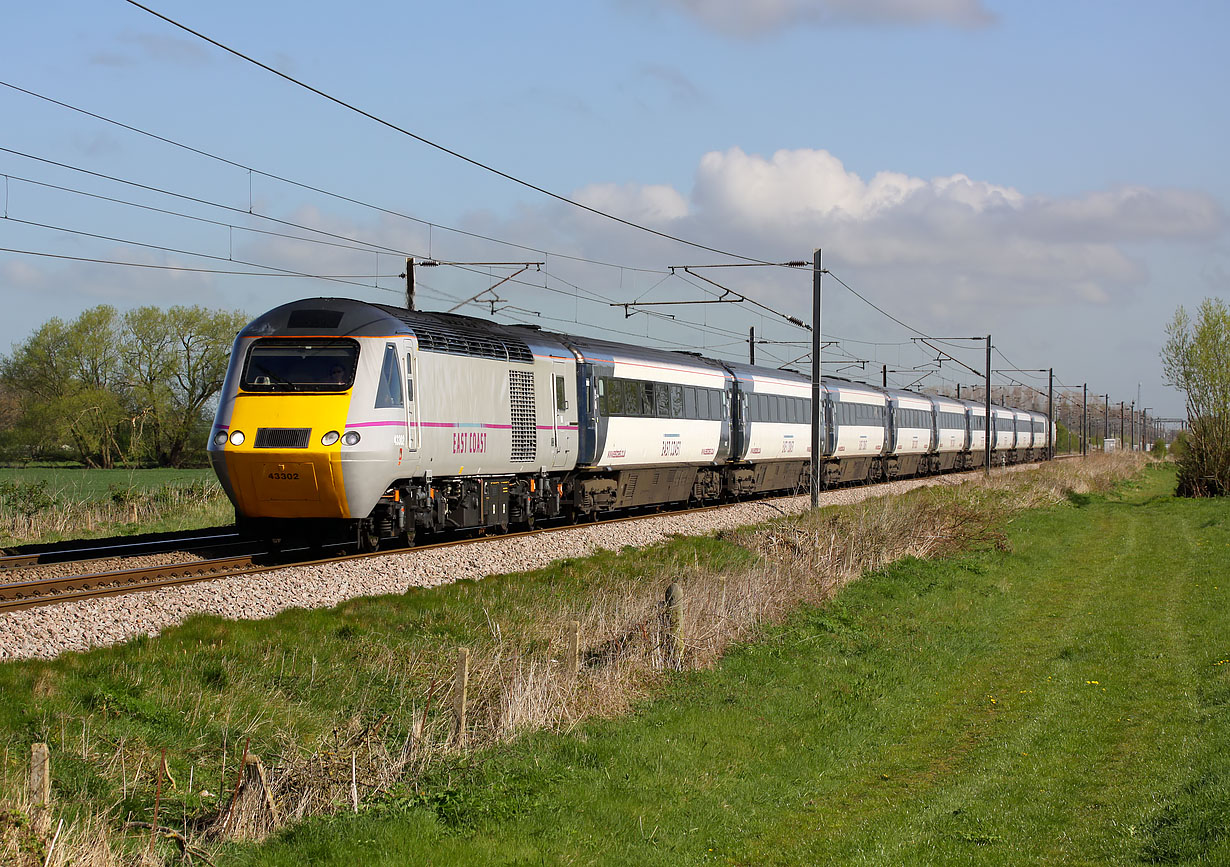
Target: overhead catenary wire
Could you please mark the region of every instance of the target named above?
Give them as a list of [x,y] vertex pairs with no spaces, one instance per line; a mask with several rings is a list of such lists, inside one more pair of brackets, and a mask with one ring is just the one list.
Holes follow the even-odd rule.
[[660,270],[608,262],[554,251],[550,251],[424,219],[407,213],[361,200],[351,196],[251,166],[205,150],[36,92],[9,82],[0,80],[0,85],[69,110],[241,170],[249,173],[375,211],[379,213],[413,222],[431,229],[436,229],[470,238],[526,251],[550,255],[560,259],[601,266],[650,273],[667,273]]
[[129,262],[28,250],[4,247],[0,247],[0,252],[88,263],[171,271],[251,277],[306,277],[331,280],[346,278],[365,279],[373,279],[382,275],[319,275],[270,271],[248,272],[220,269],[196,268],[185,266]]
[[[219,256],[196,251],[186,250],[78,230],[70,228],[20,219],[9,216],[3,219],[8,222],[96,239],[169,253],[196,257],[213,261],[230,262],[240,265],[267,269],[283,276],[323,279],[371,289],[370,285],[355,283],[346,277],[337,277],[318,275],[245,260]],[[363,275],[367,279],[374,279],[381,275]]]
[[766,265],[773,264],[762,259],[724,250],[668,233],[618,216],[586,204],[520,178],[420,135],[284,72],[134,0],[124,1],[242,60],[262,69],[345,109],[473,166],[568,205],[639,231],[691,247],[734,259]]

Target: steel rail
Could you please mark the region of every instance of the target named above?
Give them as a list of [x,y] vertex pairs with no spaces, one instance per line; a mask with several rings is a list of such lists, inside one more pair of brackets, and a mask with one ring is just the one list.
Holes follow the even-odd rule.
[[[238,539],[238,534],[234,532],[219,532],[195,533],[186,530],[184,535],[173,538],[110,544],[88,545],[72,548],[52,548],[36,552],[0,555],[0,572],[11,571],[34,566],[107,559],[112,559],[118,556],[138,556],[144,553],[162,553],[195,544],[224,539]],[[108,555],[111,551],[124,553]],[[130,549],[138,549],[134,554]]]
[[[347,554],[309,560],[289,560],[273,563],[257,563],[254,559],[267,555],[257,554],[188,563],[120,570],[90,575],[82,575],[0,584],[0,613],[16,611],[67,602],[122,595],[232,577],[238,577],[289,568],[322,565],[495,541],[499,541],[660,517],[673,517],[719,510],[747,504],[808,495],[804,493],[793,493],[731,503],[722,503],[675,510],[658,509],[653,512],[596,519],[590,522],[562,524],[497,534],[481,534],[404,548]],[[954,479],[964,475],[975,475],[978,471],[964,471],[937,476],[919,478]]]

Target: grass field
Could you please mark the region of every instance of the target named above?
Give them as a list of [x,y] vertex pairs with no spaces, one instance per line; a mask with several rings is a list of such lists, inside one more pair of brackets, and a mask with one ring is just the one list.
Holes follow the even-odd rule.
[[[631,697],[653,695],[630,715],[580,723],[556,720],[569,734],[533,733],[389,778],[375,792],[364,778],[380,769],[379,751],[402,744],[429,703],[434,719],[448,720],[446,689],[433,692],[459,644],[495,650],[476,655],[475,687],[491,714],[506,700],[482,678],[509,660],[559,657],[558,626],[602,594],[719,574],[733,580],[755,566],[746,535],[678,540],[657,548],[562,562],[544,571],[351,602],[329,611],[290,611],[262,623],[198,618],[157,638],[50,661],[0,664],[0,743],[4,744],[3,782],[20,780],[32,741],[48,741],[55,757],[56,796],[69,816],[110,810],[105,839],[124,818],[151,819],[159,753],[165,747],[170,774],[161,794],[161,821],[200,837],[227,798],[244,745],[270,763],[318,765],[332,816],[291,826],[264,844],[227,843],[210,854],[220,864],[808,864],[1225,863],[1230,854],[1230,652],[1224,627],[1230,607],[1230,516],[1224,503],[1173,500],[1173,474],[1154,468],[1112,496],[1073,494],[1060,506],[1020,513],[978,550],[939,561],[906,560],[867,576],[822,606],[806,606],[708,671],[658,675],[631,686]],[[357,772],[365,798],[357,817],[348,811],[354,743],[364,745]],[[945,492],[910,494],[944,504]]]
[[49,543],[68,539],[174,531],[229,524],[235,516],[211,469],[113,469],[55,468],[0,468],[0,545]]
[[102,469],[33,467],[29,468],[0,468],[0,485],[6,482],[24,485],[45,485],[49,493],[67,500],[108,500],[115,490],[149,491],[165,485],[190,485],[196,483],[212,483],[215,478],[213,471],[207,468],[191,469]]
[[986,551],[939,562],[906,561],[849,586],[833,605],[803,611],[769,636],[732,654],[717,670],[680,676],[665,694],[630,718],[587,725],[570,736],[538,735],[438,773],[360,816],[309,822],[264,846],[234,852],[225,864],[329,864],[1032,864],[1230,863],[1230,644],[1225,628],[1230,608],[1230,515],[1225,502],[1172,499],[1173,475],[1156,470],[1121,498],[1078,498],[1074,506],[1029,513],[1010,529],[1011,553]]

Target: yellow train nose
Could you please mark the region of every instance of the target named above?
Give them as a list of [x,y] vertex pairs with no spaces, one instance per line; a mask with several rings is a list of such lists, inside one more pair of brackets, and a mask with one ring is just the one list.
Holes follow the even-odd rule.
[[[273,401],[262,395],[241,395],[235,400],[224,462],[238,513],[249,518],[298,518],[302,517],[349,518],[341,465],[341,448],[335,437],[322,441],[326,432],[344,430],[349,394],[282,396]],[[236,444],[235,431],[243,433],[242,441]]]

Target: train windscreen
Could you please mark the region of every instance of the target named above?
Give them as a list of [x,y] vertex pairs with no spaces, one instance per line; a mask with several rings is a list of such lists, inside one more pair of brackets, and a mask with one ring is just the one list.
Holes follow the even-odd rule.
[[353,385],[359,351],[358,343],[350,339],[314,340],[270,338],[263,338],[254,342],[246,359],[240,386],[247,391],[278,393],[301,392],[343,392]]

